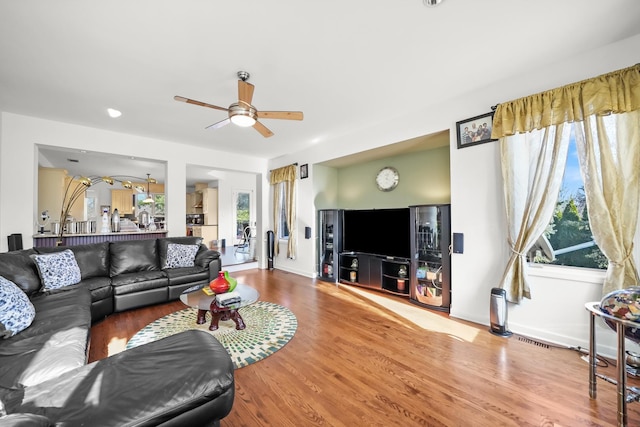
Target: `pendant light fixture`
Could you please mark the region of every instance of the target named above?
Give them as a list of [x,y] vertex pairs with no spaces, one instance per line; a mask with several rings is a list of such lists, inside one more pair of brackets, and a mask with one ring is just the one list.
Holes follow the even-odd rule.
[[153,203],[154,201],[150,194],[150,184],[153,180],[155,184],[155,181],[157,180],[150,178],[150,173],[147,173],[147,197],[144,201],[143,199],[143,203]]

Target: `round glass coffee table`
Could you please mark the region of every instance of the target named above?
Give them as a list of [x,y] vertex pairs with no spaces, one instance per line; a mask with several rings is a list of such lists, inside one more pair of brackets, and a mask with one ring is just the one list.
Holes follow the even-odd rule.
[[236,330],[243,330],[246,326],[238,310],[243,307],[250,305],[258,301],[259,296],[259,292],[255,289],[247,285],[238,283],[234,291],[238,293],[241,299],[240,302],[224,306],[219,305],[216,300],[215,295],[207,295],[203,290],[209,284],[203,285],[197,285],[187,289],[180,295],[180,300],[185,304],[190,307],[198,309],[197,318],[197,324],[204,324],[206,321],[206,316],[207,312],[211,312],[212,320],[209,329],[213,331],[218,329],[218,322],[221,320],[233,320],[236,325]]

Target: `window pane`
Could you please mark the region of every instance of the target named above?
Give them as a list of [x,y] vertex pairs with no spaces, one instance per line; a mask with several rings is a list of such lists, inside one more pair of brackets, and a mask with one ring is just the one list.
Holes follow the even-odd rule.
[[154,198],[154,202],[153,206],[154,210],[153,215],[154,213],[154,217],[164,217],[165,215],[165,195],[163,194],[153,194],[152,197]]
[[580,172],[574,130],[571,130],[569,150],[561,189],[554,214],[543,236],[534,247],[529,255],[531,261],[540,263],[601,269],[607,269],[608,261],[594,242],[589,223],[583,180]]
[[250,225],[250,193],[246,192],[238,192],[236,198],[236,235],[237,239],[242,239],[245,228]]
[[165,194],[150,194],[154,201],[153,203],[145,202],[144,201],[147,197],[146,193],[135,194],[136,200],[136,214],[139,215],[143,211],[148,212],[150,216],[155,217],[159,217],[164,218],[165,214]]

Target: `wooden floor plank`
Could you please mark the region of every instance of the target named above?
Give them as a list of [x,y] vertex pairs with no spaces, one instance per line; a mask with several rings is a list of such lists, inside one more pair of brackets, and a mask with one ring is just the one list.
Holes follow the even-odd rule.
[[[250,270],[233,274],[239,281],[257,287],[262,299],[288,307],[298,318],[298,329],[292,340],[281,350],[261,361],[236,371],[236,397],[231,414],[222,421],[222,426],[565,426],[616,426],[616,386],[602,381],[598,381],[598,399],[590,399],[588,393],[588,366],[575,351],[542,345],[514,336],[508,339],[491,335],[485,326],[449,319],[444,314],[425,311],[427,322],[446,322],[446,332],[437,332],[438,328],[424,328],[345,288],[280,271]],[[91,361],[122,351],[128,339],[148,323],[185,306],[179,301],[112,315],[92,328]],[[640,425],[640,403],[629,403],[629,425]],[[615,367],[598,369],[603,374],[615,377]],[[631,378],[628,385],[639,386],[638,380]],[[391,297],[393,301],[406,304],[401,298]],[[416,307],[406,303],[408,311]]]

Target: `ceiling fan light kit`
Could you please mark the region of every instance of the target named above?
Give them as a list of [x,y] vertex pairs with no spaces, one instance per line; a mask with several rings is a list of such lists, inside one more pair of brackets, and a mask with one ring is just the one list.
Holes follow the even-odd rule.
[[229,114],[227,118],[206,127],[208,129],[216,129],[224,126],[230,122],[240,127],[252,127],[258,131],[263,137],[267,138],[273,136],[273,132],[261,123],[258,119],[303,120],[303,113],[291,111],[258,111],[251,103],[255,86],[246,81],[251,75],[245,71],[240,71],[237,73],[238,79],[238,102],[232,104],[227,108],[225,108],[180,96],[174,96],[174,100],[204,107],[225,111]]
[[256,113],[257,113],[254,107],[248,104],[245,106],[241,106],[240,103],[233,103],[229,108],[229,117],[232,123],[238,126],[243,127],[250,127],[254,125],[257,120]]

